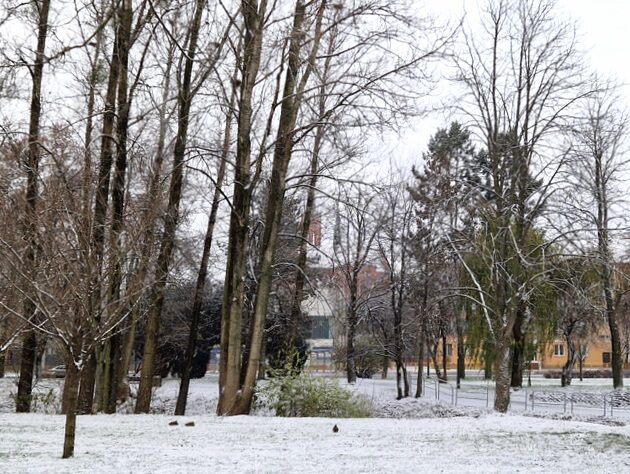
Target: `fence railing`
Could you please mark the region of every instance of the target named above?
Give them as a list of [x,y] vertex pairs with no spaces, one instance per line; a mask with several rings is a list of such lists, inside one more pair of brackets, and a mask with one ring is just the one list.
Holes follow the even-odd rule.
[[[620,391],[602,393],[575,391],[560,392],[556,391],[527,389],[510,392],[510,410],[517,411],[543,411],[568,414],[576,414],[598,416],[625,417],[630,418],[630,392]],[[493,384],[488,383],[484,386],[467,386],[457,389],[454,385],[425,377],[423,381],[423,397],[430,398],[457,406],[466,406],[484,408],[491,408],[494,404],[495,393]]]

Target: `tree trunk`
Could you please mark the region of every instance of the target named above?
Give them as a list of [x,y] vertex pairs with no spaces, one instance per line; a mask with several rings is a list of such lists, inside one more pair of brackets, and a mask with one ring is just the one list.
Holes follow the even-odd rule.
[[[109,270],[110,274],[109,291],[109,310],[117,314],[125,310],[116,303],[120,300],[120,289],[122,281],[122,264],[123,256],[121,248],[120,235],[123,229],[124,221],[124,200],[128,153],[127,144],[129,115],[133,93],[128,93],[128,68],[133,12],[132,0],[123,0],[119,10],[119,68],[117,98],[118,108],[116,127],[117,140],[116,145],[116,158],[111,192],[112,196],[112,218],[110,238],[110,257]],[[104,387],[104,404],[103,408],[106,413],[115,413],[117,397],[121,373],[119,369],[122,356],[122,337],[119,332],[111,336],[108,341],[109,349],[105,363],[107,383]],[[117,315],[112,320],[120,319]]]
[[524,362],[525,334],[524,326],[525,312],[520,304],[516,314],[516,317],[513,330],[514,341],[512,352],[511,383],[511,387],[522,388]]
[[403,394],[402,367],[399,360],[396,360],[396,376],[397,396],[397,400],[401,400],[404,396]]
[[608,189],[607,185],[608,179],[602,162],[603,158],[599,151],[595,156],[595,198],[597,206],[597,221],[598,251],[601,264],[601,280],[604,292],[606,316],[610,332],[611,342],[611,363],[613,379],[613,387],[617,389],[623,387],[623,373],[621,357],[621,341],[616,318],[616,312],[613,283],[613,259],[609,246],[610,242],[608,213],[609,207],[607,195]]
[[82,372],[79,394],[78,409],[78,414],[91,414],[93,410],[94,391],[96,378],[97,360],[96,351],[92,351],[87,357],[85,364],[85,367]]
[[241,1],[241,13],[244,23],[243,53],[241,60],[241,68],[242,74],[238,106],[239,110],[233,193],[229,232],[229,239],[221,323],[221,354],[219,372],[219,399],[216,414],[223,415],[231,414],[237,401],[240,384],[241,354],[241,338],[245,269],[252,194],[251,169],[251,130],[253,110],[252,99],[260,64],[263,32],[263,19],[265,15],[267,1]]
[[32,385],[33,380],[36,355],[37,341],[35,330],[29,329],[23,338],[21,355],[20,374],[18,384],[18,389],[16,399],[16,412],[21,413],[30,412]]
[[[286,176],[294,145],[294,131],[303,92],[297,84],[297,77],[300,66],[300,50],[303,44],[302,31],[306,7],[304,0],[298,0],[295,7],[294,20],[291,35],[283,95],[271,173],[262,244],[262,254],[259,266],[259,276],[254,305],[253,318],[250,328],[250,337],[249,354],[245,368],[245,376],[236,414],[249,412],[251,405],[256,378],[260,360],[260,351],[267,312],[272,280],[272,267],[281,224],[286,184]],[[323,14],[327,0],[321,0],[313,48],[316,52],[319,39]],[[311,69],[308,63],[302,78],[304,85]]]
[[389,364],[390,361],[388,356],[383,354],[382,359],[381,379],[387,379]]
[[492,369],[494,363],[495,357],[494,351],[492,350],[491,345],[487,340],[483,346],[484,373],[484,380],[491,380],[493,377],[493,367]]
[[66,415],[63,452],[62,458],[71,458],[74,454],[75,440],[76,422],[78,398],[78,383],[80,379],[80,374],[73,360],[66,368],[66,386],[64,386],[64,399],[66,402]]
[[191,88],[192,72],[197,45],[200,26],[206,0],[197,0],[195,6],[195,14],[191,24],[183,77],[180,88],[178,102],[178,127],[173,156],[173,164],[169,190],[169,199],[165,217],[164,230],[161,242],[155,273],[155,278],[150,298],[151,305],[147,324],[143,362],[143,366],[135,411],[137,413],[148,413],[150,406],[160,317],[164,301],[164,291],[169,271],[169,267],[174,245],[175,234],[179,220],[179,208],[182,192],[184,162],[188,132],[189,116],[193,95]]
[[464,325],[465,311],[462,310],[459,317],[457,319],[457,375],[456,384],[457,388],[460,388],[460,383],[462,379],[465,379],[465,348],[464,329]]
[[621,347],[620,335],[616,318],[616,313],[612,299],[612,292],[609,287],[605,292],[607,304],[606,312],[611,338],[611,363],[613,379],[613,385],[614,389],[621,389],[623,386],[623,367],[621,357],[622,350]]
[[562,369],[561,378],[561,386],[564,387],[571,385],[573,369],[576,357],[576,352],[573,343],[569,340],[567,340],[567,359]]
[[356,330],[357,319],[354,313],[354,308],[349,309],[347,334],[346,341],[346,361],[347,383],[355,383],[357,378],[355,356],[355,348],[354,346]]
[[[37,216],[39,167],[41,155],[40,144],[41,94],[45,56],[50,0],[43,0],[37,4],[38,12],[38,23],[37,44],[33,66],[31,70],[32,84],[29,124],[28,149],[26,160],[26,202],[24,236],[27,248],[24,257],[24,263],[25,271],[33,284],[36,277],[36,264],[37,232],[38,220]],[[29,412],[31,403],[32,383],[37,345],[37,339],[34,330],[29,328],[23,339],[22,355],[16,402],[16,412]],[[34,300],[29,298],[28,291],[24,301],[24,318],[30,321],[37,316]]]
[[[334,50],[335,32],[331,32],[321,78],[322,83],[319,89],[319,98],[318,109],[319,123],[316,130],[310,164],[310,176],[308,181],[306,201],[302,221],[294,293],[292,304],[289,333],[289,347],[295,347],[302,316],[301,305],[304,298],[304,290],[307,259],[307,247],[309,233],[315,208],[315,194],[318,181],[318,176],[321,149],[326,130],[325,122],[326,106],[326,93],[327,79],[329,75],[330,65]],[[383,379],[387,377],[387,366],[385,366]]]
[[[159,199],[162,176],[162,170],[165,154],[166,138],[169,122],[168,103],[171,92],[171,74],[175,49],[173,45],[168,51],[164,82],[159,110],[159,127],[157,148],[151,170],[151,176],[147,191],[147,197],[144,205],[142,222],[144,227],[142,232],[139,261],[133,275],[130,293],[135,294],[141,294],[144,287],[155,239],[155,228],[157,217],[155,202]],[[128,393],[129,388],[126,382],[126,376],[134,349],[137,322],[140,317],[140,306],[137,301],[130,307],[131,321],[128,330],[124,332],[123,351],[119,369],[119,393]]]
[[[120,66],[120,35],[119,28],[116,28],[112,52],[104,105],[98,177],[95,199],[91,233],[89,259],[91,264],[89,317],[93,318],[96,324],[100,324],[102,307],[101,294],[101,283],[104,249],[106,220],[109,197],[111,170],[113,162],[114,128],[116,116],[116,96]],[[99,348],[96,347],[89,359],[89,363],[83,371],[79,397],[81,400],[79,408],[81,412],[91,413],[93,405],[99,359],[98,356]]]
[[[232,111],[234,106],[236,89],[233,88],[226,117],[223,148],[214,193],[205,236],[203,250],[197,278],[191,313],[191,324],[176,406],[174,414],[182,417],[185,413],[190,381],[190,374],[196,347],[198,327],[205,288],[207,271],[214,231],[219,205],[222,195],[222,187],[231,139]],[[234,79],[233,84],[237,83]]]
[[[437,357],[438,347],[439,344],[437,342],[433,344],[433,347],[429,346],[429,351],[434,367],[435,374],[438,381],[443,381],[441,372]],[[426,375],[429,375],[428,371]]]
[[448,360],[447,351],[447,340],[446,335],[443,330],[442,335],[442,361],[443,377],[443,381],[446,382],[447,380],[447,358]]
[[423,393],[423,387],[422,383],[423,377],[423,365],[425,357],[424,345],[424,341],[422,337],[420,337],[418,348],[418,373],[416,389],[415,397],[418,398],[422,397]]
[[503,336],[502,340],[497,341],[496,348],[496,352],[494,365],[495,383],[495,394],[494,409],[499,412],[503,413],[507,412],[510,402],[510,383],[511,379],[510,352],[510,338]]
[[[72,403],[74,403],[75,412],[78,406],[78,391],[80,379],[80,375],[71,357],[66,363],[66,374],[64,382],[61,413],[67,415],[71,407]],[[74,401],[72,399],[74,397]]]

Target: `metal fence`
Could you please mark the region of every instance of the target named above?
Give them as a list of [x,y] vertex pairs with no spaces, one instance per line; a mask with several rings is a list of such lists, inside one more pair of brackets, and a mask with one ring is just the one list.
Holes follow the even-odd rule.
[[[592,416],[605,416],[630,418],[630,392],[618,391],[603,393],[576,391],[557,391],[526,389],[512,391],[510,395],[510,411],[517,411],[548,412]],[[423,397],[430,398],[456,406],[465,406],[483,408],[490,408],[494,405],[495,393],[493,384],[488,383],[484,386],[465,386],[458,389],[452,384],[441,382],[433,378],[423,378]]]

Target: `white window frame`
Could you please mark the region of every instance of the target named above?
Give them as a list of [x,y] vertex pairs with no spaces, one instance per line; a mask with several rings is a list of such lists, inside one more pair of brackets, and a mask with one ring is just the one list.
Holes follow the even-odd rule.
[[554,357],[561,357],[565,356],[565,351],[564,344],[562,343],[555,343],[554,345],[554,349],[553,353]]

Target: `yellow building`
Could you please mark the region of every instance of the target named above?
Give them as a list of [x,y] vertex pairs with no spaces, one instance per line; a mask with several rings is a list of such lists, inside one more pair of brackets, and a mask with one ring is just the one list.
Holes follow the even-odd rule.
[[[611,368],[611,346],[610,337],[606,328],[602,326],[602,330],[590,340],[586,346],[585,356],[583,360],[583,368]],[[553,369],[561,369],[567,361],[567,344],[564,339],[558,338],[537,351],[535,359],[531,361],[532,369],[536,370]],[[448,337],[446,344],[446,360],[448,369],[455,369],[457,362],[457,340],[453,337]],[[466,357],[466,369],[480,370],[483,369],[483,361],[473,357]],[[441,343],[438,349],[437,360],[442,368],[442,359],[443,349]],[[627,359],[624,363],[624,367],[629,368]],[[575,368],[577,369],[578,361],[576,361]],[[424,363],[434,363],[428,360]]]

